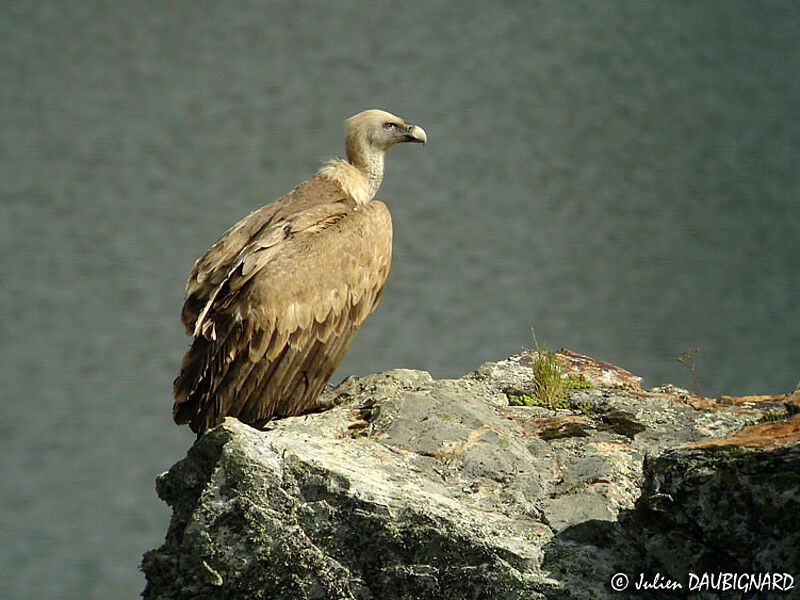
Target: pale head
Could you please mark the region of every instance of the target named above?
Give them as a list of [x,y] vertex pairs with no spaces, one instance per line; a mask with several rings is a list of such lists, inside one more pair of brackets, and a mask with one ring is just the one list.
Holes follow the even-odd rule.
[[384,111],[376,109],[368,109],[353,116],[345,121],[347,158],[353,164],[360,167],[364,166],[370,156],[377,154],[383,154],[388,148],[397,143],[408,142],[427,143],[426,132],[421,127],[405,123],[403,119]]
[[400,118],[385,111],[374,109],[369,109],[356,114],[345,121],[346,135],[346,150],[347,160],[333,159],[319,171],[320,175],[332,179],[359,204],[365,204],[372,200],[380,186],[383,176],[385,151],[393,145],[404,142],[415,142],[424,144],[428,141],[425,131],[419,126],[407,124]]

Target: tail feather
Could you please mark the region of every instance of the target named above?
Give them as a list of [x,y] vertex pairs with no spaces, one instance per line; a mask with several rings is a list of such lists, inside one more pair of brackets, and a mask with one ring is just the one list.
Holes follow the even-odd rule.
[[358,328],[351,320],[347,310],[335,316],[331,314],[325,326],[329,335],[322,335],[322,328],[313,323],[308,334],[294,339],[277,331],[266,334],[252,331],[249,326],[240,322],[226,322],[215,328],[217,332],[224,332],[224,337],[215,340],[197,336],[183,359],[182,367],[173,387],[174,402],[173,415],[176,424],[189,424],[193,431],[201,433],[219,424],[228,415],[259,427],[272,418],[296,415],[315,410],[316,400],[349,346]]

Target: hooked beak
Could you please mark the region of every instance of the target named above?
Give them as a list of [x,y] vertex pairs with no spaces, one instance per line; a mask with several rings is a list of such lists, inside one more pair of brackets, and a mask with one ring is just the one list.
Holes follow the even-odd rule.
[[405,137],[404,141],[411,142],[426,144],[427,142],[427,137],[425,131],[421,127],[414,125],[407,125],[404,133]]

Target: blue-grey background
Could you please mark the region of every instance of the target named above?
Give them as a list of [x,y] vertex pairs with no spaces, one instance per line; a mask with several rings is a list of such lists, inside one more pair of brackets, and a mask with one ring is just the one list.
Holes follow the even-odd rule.
[[341,120],[365,107],[383,107],[425,127],[431,143],[391,149],[381,195],[395,215],[395,259],[382,306],[364,327],[334,379],[398,367],[427,369],[437,376],[455,376],[531,345],[530,324],[551,349],[562,345],[624,366],[656,384],[692,385],[688,372],[674,359],[691,345],[700,349],[696,372],[706,394],[784,393],[800,379],[800,201],[798,194],[800,131],[800,4],[784,2],[590,0],[569,3],[444,1],[408,4],[369,2],[62,2],[44,1],[0,4],[0,258],[4,275],[0,295],[2,418],[0,422],[0,597],[86,599],[135,597],[145,583],[137,568],[142,552],[161,543],[170,512],[153,494],[153,477],[183,456],[194,436],[172,424],[170,386],[187,341],[177,319],[186,275],[193,261],[236,219],[289,190],[342,148]]

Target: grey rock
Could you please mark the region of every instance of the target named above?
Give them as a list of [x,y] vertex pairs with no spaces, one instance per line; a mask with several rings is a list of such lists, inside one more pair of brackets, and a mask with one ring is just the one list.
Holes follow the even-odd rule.
[[723,556],[738,568],[780,570],[800,574],[798,527],[799,446],[723,452],[706,448],[675,449],[682,444],[731,434],[760,417],[759,407],[728,405],[691,406],[679,392],[594,388],[570,392],[572,410],[508,405],[504,390],[530,384],[530,366],[514,358],[487,364],[459,380],[434,380],[425,372],[397,370],[348,381],[326,393],[337,407],[323,413],[278,420],[262,432],[230,419],[198,440],[185,457],[157,480],[157,494],[174,509],[164,545],[145,554],[142,567],[148,581],[143,596],[149,599],[223,598],[317,599],[492,599],[621,598],[608,587],[613,573],[661,572],[677,580]]
[[[800,564],[800,444],[767,450],[732,446],[671,450],[646,462],[647,483],[641,497],[642,521],[648,534],[645,544],[651,554],[661,560],[672,577],[684,579],[689,571],[713,571],[715,565],[724,565],[731,572],[765,572],[790,568],[797,577]],[[693,548],[692,553],[687,556],[686,548]]]

